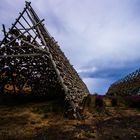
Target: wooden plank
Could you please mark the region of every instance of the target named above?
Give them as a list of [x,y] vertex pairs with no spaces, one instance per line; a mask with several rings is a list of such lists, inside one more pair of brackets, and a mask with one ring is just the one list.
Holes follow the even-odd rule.
[[6,36],[6,31],[4,23],[3,26],[2,24],[3,28],[4,36]]
[[26,54],[14,55],[0,55],[0,58],[5,58],[12,57],[10,58],[15,57],[28,57],[41,56],[43,54],[36,53],[34,54]]

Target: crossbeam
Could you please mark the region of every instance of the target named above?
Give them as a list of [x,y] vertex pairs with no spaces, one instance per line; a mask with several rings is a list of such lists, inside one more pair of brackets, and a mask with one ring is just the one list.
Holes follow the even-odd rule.
[[30,57],[41,56],[43,54],[35,53],[33,54],[26,54],[14,55],[0,55],[0,58],[6,58],[11,57],[9,58],[18,57]]

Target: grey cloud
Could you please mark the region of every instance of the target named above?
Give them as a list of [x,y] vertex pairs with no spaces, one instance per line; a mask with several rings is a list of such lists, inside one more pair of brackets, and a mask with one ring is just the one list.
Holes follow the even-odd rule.
[[[91,72],[81,74],[86,81],[88,85],[93,83],[98,87],[104,87],[98,90],[105,90],[112,80],[109,78],[116,74],[115,79],[119,78],[127,72],[129,72],[136,68],[140,66],[140,57],[139,53],[140,47],[140,25],[140,9],[139,11],[140,1],[138,0],[101,0],[64,0],[54,0],[56,1],[48,0],[31,0],[33,6],[41,18],[45,18],[46,19],[45,23],[48,30],[55,38],[58,42],[63,50],[74,66],[77,70],[88,69],[92,68]],[[11,23],[12,23],[24,6],[24,0],[1,0],[0,7],[0,24],[5,23],[9,27]],[[3,35],[0,33],[0,37]],[[94,69],[95,67],[96,71],[93,71]],[[88,77],[84,76],[88,74]],[[92,86],[89,87],[92,88]]]

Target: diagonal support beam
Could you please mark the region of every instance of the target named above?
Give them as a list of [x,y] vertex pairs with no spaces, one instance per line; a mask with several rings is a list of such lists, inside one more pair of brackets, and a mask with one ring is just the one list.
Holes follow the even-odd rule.
[[[42,30],[43,30],[48,34],[49,38],[51,38],[46,30],[46,28],[45,30],[42,24],[39,25],[41,26],[37,26],[36,29],[39,35],[40,35],[40,40],[41,38],[42,42],[49,54],[50,59],[54,69],[55,69],[55,71],[62,86],[64,90],[65,94],[69,99],[69,102],[73,110],[76,115],[75,117],[81,120],[82,120],[82,118],[80,114],[77,110],[77,107],[75,105],[74,101],[73,101],[71,96],[70,96],[68,87],[64,84],[63,78],[61,76],[59,71],[56,66],[55,61],[54,61],[51,53],[50,52],[48,47],[44,36]],[[39,17],[37,16],[35,12],[32,8],[28,3],[27,1],[26,4],[27,8],[29,11],[31,16],[31,20],[33,23],[34,24],[39,21],[40,21]]]

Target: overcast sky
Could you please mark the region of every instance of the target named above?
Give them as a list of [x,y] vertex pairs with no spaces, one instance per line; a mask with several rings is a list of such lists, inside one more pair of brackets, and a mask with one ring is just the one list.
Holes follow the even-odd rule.
[[[32,0],[32,6],[37,13],[40,17],[45,19],[45,24],[48,30],[52,36],[56,39],[68,58],[73,66],[74,66],[84,81],[87,85],[91,93],[97,92],[101,94],[105,93],[110,85],[110,84],[123,77],[127,74],[134,71],[140,67],[140,0]],[[15,20],[24,7],[24,0],[0,0],[0,25],[5,24],[8,29]],[[2,32],[0,32],[0,38],[2,38]]]

